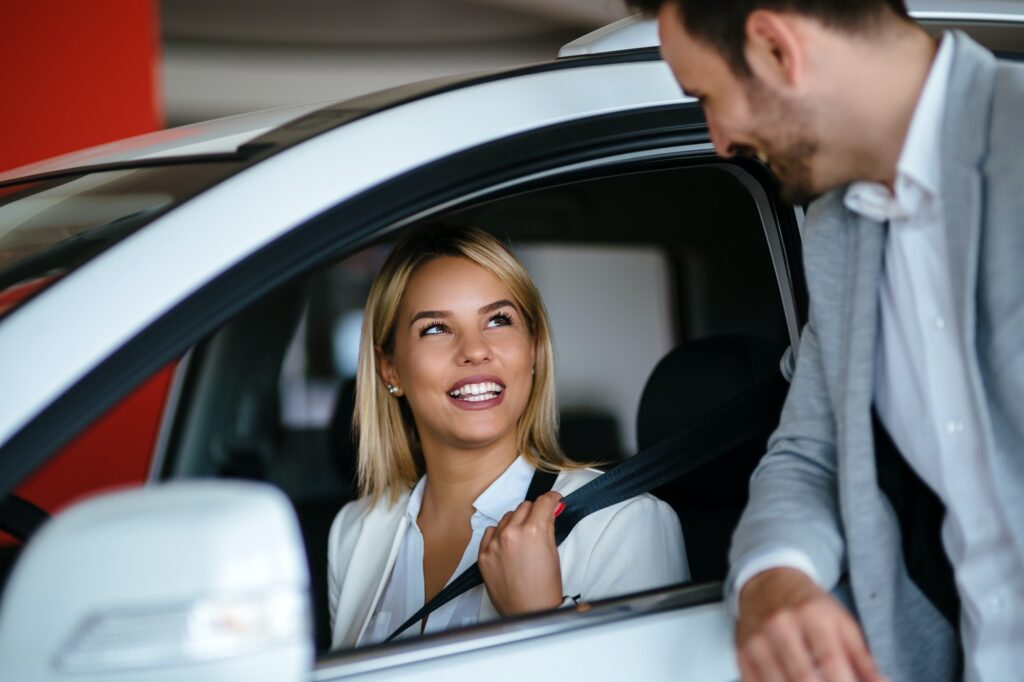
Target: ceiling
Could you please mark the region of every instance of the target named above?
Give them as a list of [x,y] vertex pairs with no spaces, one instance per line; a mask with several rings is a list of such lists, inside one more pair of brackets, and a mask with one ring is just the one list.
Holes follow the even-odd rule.
[[552,59],[562,44],[628,14],[621,0],[375,0],[371,2],[348,0],[160,0],[163,43],[162,80],[167,122],[169,126],[289,104],[341,99],[408,82],[458,73]]

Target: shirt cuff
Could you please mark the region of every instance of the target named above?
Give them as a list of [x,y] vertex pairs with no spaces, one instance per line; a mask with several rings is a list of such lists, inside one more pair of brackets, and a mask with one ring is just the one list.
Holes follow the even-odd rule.
[[767,547],[751,555],[738,567],[729,595],[729,607],[734,617],[739,617],[739,596],[746,583],[758,574],[773,568],[791,568],[799,570],[806,574],[816,583],[820,585],[821,581],[810,557],[805,553],[797,549],[781,547]]

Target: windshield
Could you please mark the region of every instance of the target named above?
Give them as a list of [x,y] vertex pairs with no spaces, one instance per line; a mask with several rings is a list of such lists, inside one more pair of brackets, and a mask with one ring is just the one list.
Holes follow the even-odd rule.
[[107,171],[0,187],[0,317],[35,293],[129,235],[164,212],[237,170],[237,163],[219,163],[186,164]]

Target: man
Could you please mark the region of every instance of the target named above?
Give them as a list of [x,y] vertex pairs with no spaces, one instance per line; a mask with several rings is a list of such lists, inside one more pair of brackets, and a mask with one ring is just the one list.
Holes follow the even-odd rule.
[[[947,34],[937,43],[908,18],[903,0],[629,0],[631,4],[658,16],[663,55],[685,91],[701,100],[718,154],[758,156],[776,173],[785,197],[798,204],[814,198],[804,229],[804,255],[811,305],[783,418],[751,483],[751,500],[733,539],[727,597],[738,611],[737,646],[743,680],[939,680],[1024,680],[1024,266],[1024,68],[1002,63],[963,34]],[[847,578],[857,619],[829,593]]]

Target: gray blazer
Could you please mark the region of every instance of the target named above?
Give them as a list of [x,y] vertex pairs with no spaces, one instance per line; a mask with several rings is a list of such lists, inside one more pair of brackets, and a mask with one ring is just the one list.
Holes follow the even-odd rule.
[[[855,607],[872,650],[885,673],[895,680],[947,681],[955,676],[955,632],[908,577],[902,558],[898,522],[891,506],[878,486],[870,415],[875,369],[878,299],[886,227],[849,212],[843,204],[845,187],[821,197],[808,212],[804,237],[804,260],[811,301],[809,321],[803,332],[795,373],[779,427],[769,441],[768,451],[750,481],[751,499],[733,538],[730,556],[733,567],[761,548],[781,545],[800,549],[810,557],[826,585],[833,586],[848,572]],[[1005,511],[1017,550],[1024,555],[1024,67],[1001,62],[966,36],[957,33],[944,122],[943,195],[958,326],[967,342],[971,383],[982,400],[982,423],[1000,504]]]

